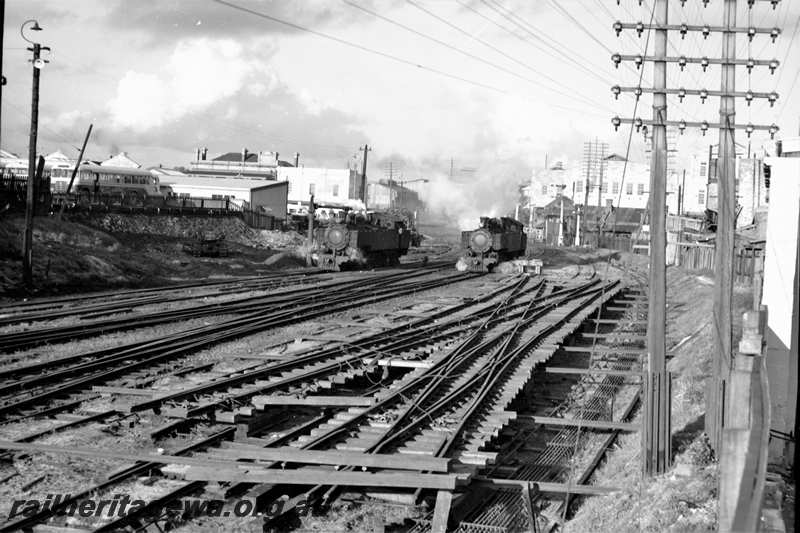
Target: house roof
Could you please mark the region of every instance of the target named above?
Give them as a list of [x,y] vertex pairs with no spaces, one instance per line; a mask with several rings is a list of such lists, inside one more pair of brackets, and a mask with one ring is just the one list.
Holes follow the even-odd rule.
[[615,229],[617,233],[630,233],[636,231],[641,225],[642,218],[646,209],[621,207],[610,209],[606,207],[589,206],[585,208],[586,218],[586,229],[589,231],[597,231],[600,227],[605,231],[611,231]]
[[[242,161],[242,152],[228,152],[213,159],[213,161],[238,162]],[[248,153],[245,158],[245,162],[258,162],[258,153]]]
[[184,175],[162,175],[159,182],[164,185],[175,185],[183,187],[193,187],[209,189],[230,190],[252,190],[272,186],[276,184],[286,184],[289,182],[258,179],[223,177],[207,177]]
[[559,217],[561,212],[562,199],[563,197],[563,204],[566,217],[574,208],[574,202],[569,198],[565,196],[561,196],[556,198],[542,208],[542,214],[546,217]]
[[122,167],[133,168],[140,168],[142,164],[140,164],[129,157],[126,152],[123,151],[116,155],[101,163],[101,165],[106,166]]

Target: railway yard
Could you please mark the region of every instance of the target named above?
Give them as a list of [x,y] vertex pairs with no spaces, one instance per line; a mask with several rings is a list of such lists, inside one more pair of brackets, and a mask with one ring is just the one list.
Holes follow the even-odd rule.
[[[0,447],[5,451],[0,488],[4,493],[1,531],[108,531],[165,527],[188,531],[238,528],[242,530],[326,530],[349,509],[373,509],[351,529],[440,531],[442,519],[461,531],[536,531],[556,525],[566,516],[565,501],[616,490],[590,484],[594,470],[619,433],[637,430],[631,419],[638,407],[646,293],[635,268],[603,263],[546,268],[541,275],[457,273],[449,261],[410,262],[394,269],[337,273],[301,270],[164,287],[80,294],[6,303],[0,310],[0,397]],[[144,503],[119,513],[69,513],[69,508],[84,500],[118,502],[121,495]],[[187,500],[222,506],[216,511],[186,507]],[[20,508],[19,497],[44,503]]]

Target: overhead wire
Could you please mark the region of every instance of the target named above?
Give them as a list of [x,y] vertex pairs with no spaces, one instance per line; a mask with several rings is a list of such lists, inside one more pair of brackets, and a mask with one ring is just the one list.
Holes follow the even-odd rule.
[[224,0],[209,0],[223,6],[289,27],[356,49],[399,63],[431,72],[447,78],[485,89],[507,95],[508,91],[497,87],[473,80],[413,61],[351,41],[288,21],[281,19],[277,17]]
[[[562,83],[543,73],[524,62],[508,54],[499,48],[456,25],[422,6],[412,0],[405,0],[411,5],[453,29],[475,41],[487,47],[506,58],[536,74],[552,80],[560,86],[570,91],[574,91],[574,87],[569,87]],[[591,105],[597,105],[597,102],[591,101]],[[584,96],[577,93],[580,96]]]
[[[363,6],[349,0],[342,0],[342,2],[354,8],[358,9],[379,19],[394,25],[423,38],[454,51],[460,54],[530,83],[563,96],[564,93],[556,89],[549,87],[538,81],[522,75],[491,61],[471,53],[425,33],[419,31],[407,25],[373,11]],[[534,70],[535,73],[566,89],[570,88],[545,73]],[[597,103],[583,97],[584,102],[593,105]]]

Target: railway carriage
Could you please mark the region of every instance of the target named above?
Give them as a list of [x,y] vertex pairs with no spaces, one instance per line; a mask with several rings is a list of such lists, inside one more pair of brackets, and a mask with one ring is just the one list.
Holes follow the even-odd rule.
[[480,227],[474,230],[462,232],[461,241],[463,252],[457,264],[457,270],[463,270],[481,272],[489,272],[500,262],[515,259],[525,254],[527,242],[527,236],[524,232],[524,225],[518,221],[507,217],[496,218],[480,217]]
[[79,203],[83,205],[98,201],[108,204],[117,204],[129,206],[162,205],[165,197],[159,187],[159,179],[146,170],[118,167],[85,165],[81,167],[73,187]]

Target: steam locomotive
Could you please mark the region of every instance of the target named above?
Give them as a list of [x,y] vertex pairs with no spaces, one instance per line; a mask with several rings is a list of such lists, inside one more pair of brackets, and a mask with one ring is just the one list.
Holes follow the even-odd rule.
[[480,227],[471,231],[463,231],[461,241],[463,252],[457,263],[456,268],[461,271],[489,272],[500,262],[514,259],[524,255],[527,243],[527,236],[524,232],[524,225],[518,221],[507,217],[496,218],[480,217]]
[[400,257],[408,252],[411,241],[411,233],[404,222],[386,214],[378,213],[368,213],[365,217],[355,213],[347,213],[342,221],[332,221],[327,225],[316,228],[314,234],[317,247],[312,256],[317,265],[326,270],[342,270],[350,267],[367,266],[390,266],[399,264]]

